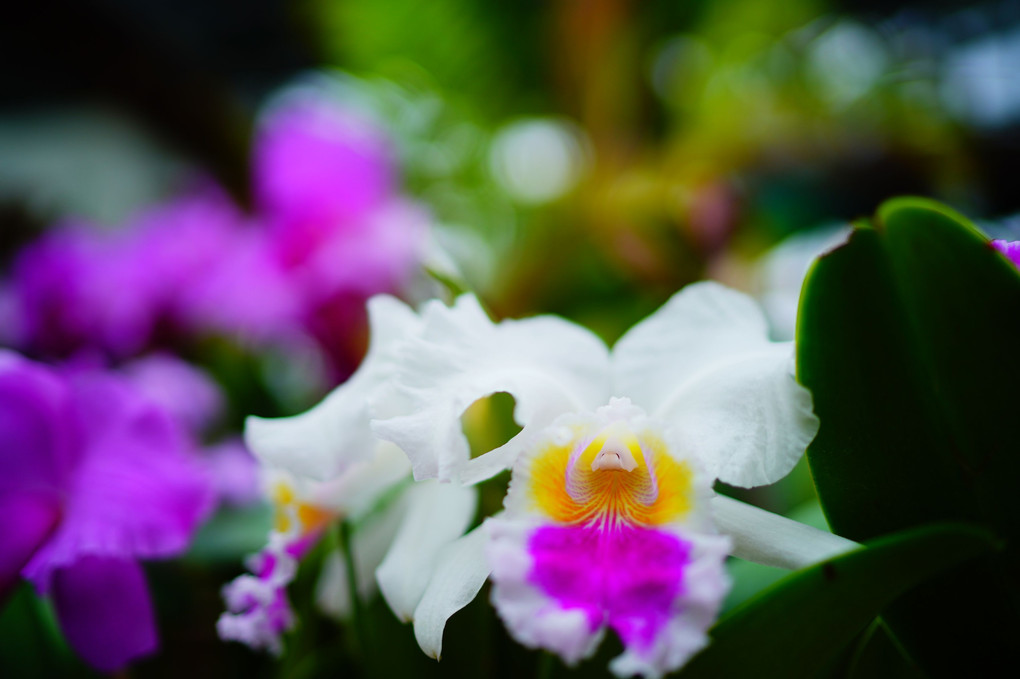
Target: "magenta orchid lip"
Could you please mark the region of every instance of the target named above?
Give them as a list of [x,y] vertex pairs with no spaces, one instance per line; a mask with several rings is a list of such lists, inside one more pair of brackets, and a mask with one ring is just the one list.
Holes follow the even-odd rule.
[[611,664],[618,673],[657,676],[679,666],[709,642],[706,633],[730,587],[723,563],[730,550],[730,539],[716,534],[706,502],[712,491],[694,459],[683,459],[646,415],[626,399],[614,399],[591,415],[568,415],[556,422],[517,459],[504,513],[485,522],[490,535],[488,555],[493,568],[493,602],[512,636],[525,645],[549,649],[572,665],[593,652],[606,629],[614,630],[627,651]]

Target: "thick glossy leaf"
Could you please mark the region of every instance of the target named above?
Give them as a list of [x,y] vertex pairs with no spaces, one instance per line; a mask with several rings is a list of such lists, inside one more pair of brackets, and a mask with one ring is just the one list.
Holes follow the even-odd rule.
[[687,666],[681,675],[686,679],[694,677],[774,677],[788,679],[819,676],[861,631],[894,599],[910,588],[947,569],[992,550],[995,544],[989,532],[962,525],[942,525],[916,529],[876,540],[861,549],[794,573],[723,618],[711,631],[712,643]]
[[887,679],[924,679],[925,675],[909,656],[907,656],[882,619],[876,619],[862,635],[860,642],[854,649],[845,669],[834,676],[849,679],[869,679],[873,677],[883,677]]
[[873,223],[861,225],[844,246],[821,258],[810,273],[802,296],[798,333],[799,379],[812,390],[822,429],[807,452],[824,511],[834,532],[858,541],[934,521],[971,521],[991,527],[1007,544],[1003,553],[963,567],[904,598],[885,619],[913,656],[933,675],[959,675],[991,670],[1019,639],[1020,495],[1014,486],[1020,475],[1020,452],[1015,431],[1020,375],[1020,275],[964,218],[930,201],[898,198],[883,205]]

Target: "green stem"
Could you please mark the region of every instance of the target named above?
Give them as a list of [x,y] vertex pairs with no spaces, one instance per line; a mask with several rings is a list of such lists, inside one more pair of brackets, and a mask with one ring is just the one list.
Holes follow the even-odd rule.
[[553,654],[545,651],[542,651],[538,660],[535,675],[537,679],[551,679],[555,668],[556,658]]
[[359,592],[357,571],[355,565],[351,523],[346,520],[339,523],[339,542],[344,561],[346,572],[346,579],[350,604],[350,625],[353,635],[356,654],[359,654],[366,669],[366,676],[371,674],[367,671],[370,653],[368,648],[369,638],[367,628],[367,620]]

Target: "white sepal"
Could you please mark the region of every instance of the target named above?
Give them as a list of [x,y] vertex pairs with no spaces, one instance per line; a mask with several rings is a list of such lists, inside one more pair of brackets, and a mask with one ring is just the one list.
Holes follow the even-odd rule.
[[696,456],[710,474],[732,485],[747,487],[770,484],[788,474],[818,431],[818,421],[813,412],[810,392],[796,382],[792,343],[775,343],[768,340],[765,320],[753,299],[710,281],[686,287],[646,320],[638,324],[619,341],[613,351],[614,387],[617,396],[627,396],[666,424],[681,445],[684,454]]
[[371,346],[362,364],[350,379],[335,389],[319,404],[307,412],[292,417],[265,419],[253,416],[246,419],[245,441],[249,449],[265,465],[283,469],[298,477],[323,481],[337,477],[353,464],[370,458],[375,452],[377,441],[371,430],[368,402],[375,390],[389,379],[391,366],[390,356],[401,340],[417,332],[420,321],[411,309],[394,298],[386,296],[376,296],[369,301],[369,316],[371,331]]
[[733,542],[733,556],[768,566],[796,570],[839,555],[860,547],[858,543],[725,496],[717,496],[710,501],[719,532],[730,536]]
[[376,579],[386,601],[398,618],[405,621],[411,619],[434,572],[441,551],[448,545],[462,536],[474,517],[477,504],[477,489],[432,481],[415,483],[407,491],[407,511],[397,534],[385,558],[376,571]]
[[[490,477],[510,466],[520,451],[520,441],[528,430],[545,427],[562,412],[590,410],[610,397],[608,352],[603,342],[584,328],[552,316],[492,323],[473,296],[464,294],[451,308],[434,302],[423,309],[424,330],[402,347],[395,382],[376,396],[376,403],[399,399],[405,414],[388,418],[380,417],[372,423],[377,435],[400,446],[410,458],[416,479],[439,478],[473,483]],[[459,418],[473,402],[497,392],[507,392],[516,399],[515,418],[525,430],[501,448],[471,460]]]
[[486,536],[483,526],[479,526],[445,548],[440,556],[435,572],[414,614],[414,635],[422,651],[437,660],[441,658],[443,634],[447,620],[475,598],[488,577],[491,569],[485,555]]

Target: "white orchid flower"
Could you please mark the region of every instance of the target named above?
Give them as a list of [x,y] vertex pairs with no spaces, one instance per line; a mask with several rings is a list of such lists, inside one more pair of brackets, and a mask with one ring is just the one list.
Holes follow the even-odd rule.
[[[312,411],[286,422],[250,422],[247,438],[255,451],[310,476],[329,479],[359,454],[344,442],[384,439],[405,451],[417,480],[438,479],[453,488],[482,481],[507,468],[513,468],[505,512],[423,558],[425,573],[413,589],[415,635],[424,651],[439,658],[446,619],[473,598],[492,572],[494,603],[513,636],[526,645],[547,648],[572,663],[592,653],[607,626],[619,634],[627,650],[611,666],[617,674],[655,677],[677,668],[707,642],[706,633],[728,588],[722,561],[729,552],[779,567],[799,567],[847,549],[852,543],[726,498],[715,497],[710,486],[715,479],[746,487],[771,483],[788,474],[818,430],[809,392],[795,381],[792,345],[768,342],[764,318],[751,299],[712,282],[689,286],[619,340],[611,352],[587,329],[552,316],[492,323],[473,296],[461,296],[451,308],[431,301],[418,316],[386,297],[372,301],[373,335],[383,337],[358,380],[357,396],[336,392]],[[513,395],[520,433],[501,447],[472,459],[461,426],[460,416],[474,402],[499,391]],[[414,556],[408,551],[390,562],[393,571],[415,570]]]
[[[461,297],[451,309],[434,302],[422,311],[423,329],[405,342],[393,380],[375,394],[376,403],[400,403],[399,413],[373,421],[375,433],[406,451],[417,479],[433,478],[471,484],[513,467],[505,513],[486,522],[484,539],[466,536],[460,548],[458,574],[437,571],[422,602],[469,601],[464,582],[480,586],[491,569],[494,602],[513,636],[526,645],[547,648],[572,663],[592,653],[606,627],[614,629],[628,650],[612,664],[617,674],[656,676],[679,667],[708,641],[705,635],[728,588],[722,562],[729,551],[774,566],[799,567],[847,549],[852,543],[726,498],[715,498],[710,486],[715,479],[745,488],[774,482],[790,472],[818,430],[809,392],[796,382],[792,343],[770,343],[763,315],[750,298],[711,282],[691,285],[622,337],[611,351],[588,330],[553,316],[492,323],[472,296]],[[460,425],[460,416],[472,402],[496,392],[507,392],[516,399],[515,418],[522,432],[499,448],[472,459]],[[439,656],[444,617],[416,620],[416,635],[426,652]]]
[[[443,548],[462,535],[477,513],[477,489],[432,481],[412,485],[410,464],[399,448],[372,435],[367,397],[389,379],[394,351],[403,339],[421,330],[420,318],[394,298],[378,297],[371,302],[369,313],[373,336],[368,355],[354,375],[329,395],[317,408],[295,417],[271,419],[250,417],[246,424],[245,441],[262,465],[269,495],[277,513],[267,547],[248,562],[252,575],[241,576],[224,589],[228,610],[217,623],[220,636],[274,652],[282,652],[281,635],[295,624],[285,591],[296,574],[297,563],[331,523],[345,519],[359,525],[353,533],[350,547],[360,596],[366,597],[375,591],[376,579],[390,607],[403,619],[412,618]],[[338,552],[328,555],[318,587],[318,603],[328,613],[344,618],[351,610],[345,561]]]

